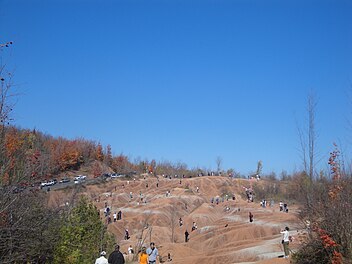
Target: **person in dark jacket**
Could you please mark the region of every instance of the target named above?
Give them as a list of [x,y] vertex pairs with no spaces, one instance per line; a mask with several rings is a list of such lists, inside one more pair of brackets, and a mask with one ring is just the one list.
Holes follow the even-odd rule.
[[189,233],[186,229],[185,234],[185,242],[188,242],[189,240]]
[[249,221],[252,222],[253,222],[253,217],[254,217],[252,213],[250,211],[249,213]]
[[120,247],[121,246],[117,245],[115,247],[115,251],[112,252],[109,256],[108,260],[109,264],[124,264],[125,262],[125,260],[123,254],[119,251]]

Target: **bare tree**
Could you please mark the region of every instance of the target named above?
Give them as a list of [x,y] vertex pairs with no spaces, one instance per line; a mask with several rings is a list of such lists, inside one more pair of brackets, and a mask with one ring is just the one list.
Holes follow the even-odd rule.
[[177,213],[177,209],[175,205],[173,204],[171,207],[170,215],[170,219],[171,235],[171,242],[174,243],[175,243],[175,229],[177,225],[178,216]]
[[299,126],[297,123],[297,130],[299,138],[301,151],[301,157],[303,165],[303,170],[307,172],[308,171],[307,158],[307,154],[306,156],[307,151],[306,140],[305,134]]
[[[0,184],[3,184],[4,178],[7,168],[9,161],[6,156],[5,141],[5,129],[7,125],[9,125],[12,119],[10,115],[13,109],[12,99],[15,95],[11,93],[11,89],[13,85],[12,77],[12,73],[8,71],[6,63],[3,63],[2,56],[0,56]],[[0,43],[0,53],[4,47],[9,47],[13,42],[8,42],[3,44]]]
[[141,249],[148,237],[149,235],[149,240],[151,241],[152,232],[153,228],[150,224],[151,213],[149,213],[142,219],[145,219],[141,222],[140,231],[140,235],[138,238],[137,245],[136,243],[133,257],[133,260],[137,260],[138,258],[138,254],[141,250]]
[[316,108],[317,106],[316,97],[313,92],[308,95],[307,103],[308,121],[307,130],[303,130],[298,126],[298,132],[300,143],[302,158],[304,170],[309,177],[310,180],[312,180],[314,176],[316,161],[316,143],[317,137],[315,125]]
[[216,159],[217,171],[218,175],[221,169],[222,162],[222,158],[219,156],[218,155]]
[[[60,214],[63,208],[47,208],[46,203],[47,199],[46,194],[34,188],[27,188],[23,184],[27,183],[29,185],[34,182],[31,172],[39,173],[40,169],[36,162],[30,162],[28,158],[30,154],[23,149],[16,148],[16,151],[9,152],[5,143],[6,137],[9,132],[13,132],[13,128],[9,126],[12,120],[11,115],[13,108],[16,95],[13,91],[13,74],[9,71],[0,54],[0,263],[28,263],[51,262],[50,258],[53,254],[55,241],[57,241],[57,233],[60,226]],[[8,42],[4,44],[0,44],[0,52],[9,47],[13,42]],[[12,166],[16,161],[20,164],[18,167]]]
[[315,117],[316,107],[317,105],[316,100],[314,94],[310,94],[308,97],[308,140],[309,160],[309,176],[312,181],[315,165],[315,148],[317,136],[316,137],[315,124]]
[[257,177],[261,175],[259,174],[261,174],[263,165],[262,166],[262,161],[260,161],[262,160],[258,161],[257,165],[257,169],[256,174]]

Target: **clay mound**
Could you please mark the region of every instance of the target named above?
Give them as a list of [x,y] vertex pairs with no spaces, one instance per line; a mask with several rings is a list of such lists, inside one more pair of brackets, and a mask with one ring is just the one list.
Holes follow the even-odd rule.
[[[187,179],[177,179],[171,179],[149,177],[145,179],[129,180],[114,180],[104,184],[88,186],[84,189],[84,194],[96,201],[96,205],[101,211],[102,220],[104,220],[103,212],[105,201],[111,208],[112,212],[122,210],[122,219],[107,226],[108,230],[115,234],[116,239],[121,246],[122,252],[126,252],[129,245],[136,246],[141,239],[143,245],[148,246],[150,239],[155,242],[164,260],[169,252],[173,259],[172,263],[192,264],[245,263],[288,263],[288,260],[277,258],[282,254],[280,230],[287,225],[292,229],[298,227],[295,207],[290,207],[290,214],[279,212],[277,207],[261,208],[259,203],[248,203],[242,199],[240,194],[244,192],[243,187],[250,185],[247,180],[234,179],[213,176],[215,177],[199,177]],[[129,228],[131,239],[124,240],[124,229]],[[185,238],[184,234],[187,229],[190,234],[189,242],[185,243]],[[249,212],[254,213],[254,222],[250,223],[248,217]],[[53,192],[52,200],[59,200],[59,192]],[[196,222],[198,229],[191,232],[192,222]],[[211,199],[218,197],[219,204],[211,203]],[[181,216],[184,225],[180,226],[178,220]],[[235,202],[231,199],[233,194],[237,195]],[[130,192],[134,194],[130,199]],[[195,191],[199,186],[199,192]],[[65,193],[61,190],[61,196]],[[155,187],[157,182],[159,187]],[[165,194],[170,191],[170,195]]]

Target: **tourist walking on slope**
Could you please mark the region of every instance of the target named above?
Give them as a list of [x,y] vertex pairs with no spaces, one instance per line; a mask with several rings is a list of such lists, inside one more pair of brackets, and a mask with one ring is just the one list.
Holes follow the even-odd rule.
[[128,248],[128,254],[131,255],[135,252],[134,251],[131,244]]
[[120,247],[121,246],[117,245],[116,244],[115,249],[109,256],[108,261],[109,264],[125,264],[125,260],[123,254],[119,251]]
[[249,221],[252,222],[253,222],[253,217],[254,217],[252,213],[250,211],[249,213]]
[[190,230],[194,231],[198,229],[197,228],[196,222],[193,222],[192,229]]
[[146,252],[148,255],[148,263],[151,264],[156,264],[156,261],[159,254],[158,255],[158,251],[156,247],[155,248],[155,244],[156,243],[152,242],[151,241],[150,246],[146,251]]
[[108,260],[105,258],[106,253],[107,252],[103,251],[100,253],[100,257],[96,259],[95,264],[108,264]]
[[185,234],[185,242],[187,243],[189,240],[189,233],[186,229]]
[[289,229],[288,227],[284,227],[286,228],[279,233],[283,234],[282,242],[284,249],[284,258],[288,258],[289,254]]
[[142,247],[141,252],[139,258],[139,264],[148,264],[148,254],[146,252],[146,247]]
[[124,236],[125,240],[129,240],[129,238],[130,238],[128,229],[125,229],[125,238]]

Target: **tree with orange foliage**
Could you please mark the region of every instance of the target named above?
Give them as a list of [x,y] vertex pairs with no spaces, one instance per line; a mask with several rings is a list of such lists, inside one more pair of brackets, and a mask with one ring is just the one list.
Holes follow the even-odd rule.
[[153,159],[150,163],[148,167],[148,172],[151,174],[155,172],[156,166],[156,161]]
[[[41,156],[41,149],[36,145],[37,141],[32,132],[24,130],[20,130],[10,126],[12,120],[11,115],[13,108],[12,99],[14,95],[12,92],[12,74],[7,71],[1,56],[0,57],[0,172],[0,263],[4,264],[11,263],[38,263],[51,262],[46,258],[53,254],[53,250],[60,225],[58,222],[60,217],[55,210],[46,208],[46,203],[45,194],[33,188],[24,188],[26,184],[32,183],[39,171],[38,167]],[[0,42],[0,53],[5,48],[10,46],[13,42],[9,42],[2,44]]]
[[311,196],[314,207],[310,208],[303,208],[301,215],[303,219],[308,219],[314,227],[309,235],[307,242],[304,245],[294,256],[295,263],[325,263],[338,264],[347,263],[352,257],[352,225],[351,221],[352,217],[352,180],[351,175],[345,175],[341,169],[340,152],[336,144],[334,144],[335,150],[330,153],[330,157],[328,163],[330,167],[330,179],[323,178],[317,179],[313,182]]
[[96,160],[101,161],[105,160],[104,159],[104,155],[102,145],[99,143],[96,148]]
[[65,171],[69,169],[75,169],[77,170],[83,162],[82,155],[80,152],[76,141],[71,141],[63,140],[61,139],[60,145],[58,151],[58,159],[57,161],[59,166],[59,170],[61,171]]
[[128,159],[128,157],[122,154],[121,154],[118,156],[113,158],[112,165],[113,166],[111,166],[114,171],[118,173],[125,173],[129,172],[131,165]]

